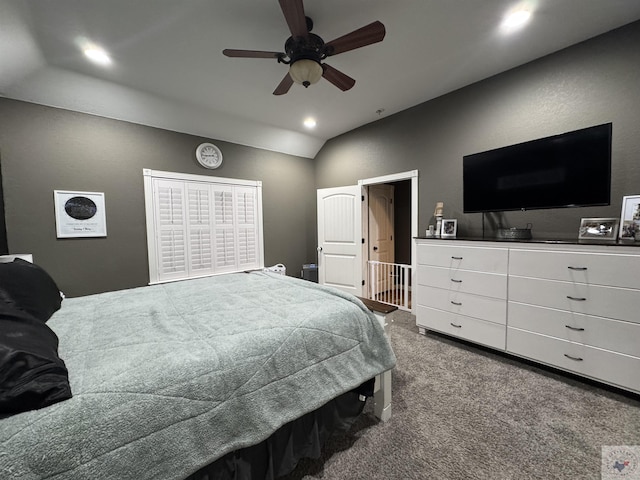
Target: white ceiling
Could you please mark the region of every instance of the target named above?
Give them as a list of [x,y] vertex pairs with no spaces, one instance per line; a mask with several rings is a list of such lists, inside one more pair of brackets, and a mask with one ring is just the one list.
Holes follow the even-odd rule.
[[[506,0],[305,0],[305,13],[314,20],[314,33],[329,41],[379,19],[387,31],[385,41],[328,58],[326,62],[357,80],[354,88],[344,93],[323,79],[307,89],[295,84],[286,96],[271,95],[288,70],[286,66],[270,59],[229,58],[222,55],[223,48],[280,51],[290,34],[277,0],[0,0],[0,96],[80,111],[306,157],[313,158],[326,140],[355,128],[631,22],[640,19],[640,0],[528,0],[517,2]],[[529,25],[515,34],[503,35],[498,28],[505,11],[524,2],[535,12]],[[88,62],[77,47],[80,37],[98,43],[110,52],[114,63],[107,69]],[[319,124],[311,132],[301,124],[306,116],[314,116]]]

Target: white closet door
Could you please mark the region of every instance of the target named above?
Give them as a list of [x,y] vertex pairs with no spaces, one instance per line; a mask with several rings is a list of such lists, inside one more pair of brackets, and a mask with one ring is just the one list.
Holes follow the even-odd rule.
[[257,193],[256,188],[234,186],[235,208],[236,248],[238,256],[238,269],[244,269],[255,268],[259,267],[259,249],[258,226],[258,210]]
[[210,185],[197,183],[193,183],[187,182],[186,185],[188,200],[188,216],[187,220],[188,242],[189,276],[200,276],[210,274],[214,272],[213,266],[212,223],[212,214],[211,189]]
[[233,186],[213,185],[214,205],[214,249],[215,253],[214,257],[215,271],[218,273],[236,270],[237,257],[236,253],[234,219],[234,205]]
[[186,259],[186,235],[185,202],[185,188],[183,182],[157,179],[154,182],[153,191],[155,202],[156,230],[157,240],[157,266],[158,276],[160,281],[183,278],[188,275]]

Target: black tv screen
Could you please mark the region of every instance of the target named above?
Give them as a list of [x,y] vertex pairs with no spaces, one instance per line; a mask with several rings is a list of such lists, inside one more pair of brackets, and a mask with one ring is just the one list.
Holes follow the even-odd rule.
[[611,151],[612,123],[596,126],[474,154],[463,156],[463,209],[465,213],[605,205],[610,205],[611,175]]

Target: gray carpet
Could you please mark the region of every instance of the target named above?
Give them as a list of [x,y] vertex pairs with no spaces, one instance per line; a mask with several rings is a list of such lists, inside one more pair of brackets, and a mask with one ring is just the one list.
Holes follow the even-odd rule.
[[601,446],[606,445],[640,445],[640,397],[621,394],[606,388],[435,334],[418,335],[414,317],[400,310],[394,314],[389,336],[399,361],[393,372],[393,412],[390,421],[381,423],[371,414],[371,405],[347,434],[332,437],[325,446],[323,458],[316,460],[303,460],[285,480],[424,479],[491,479],[555,479],[564,480],[601,479]]

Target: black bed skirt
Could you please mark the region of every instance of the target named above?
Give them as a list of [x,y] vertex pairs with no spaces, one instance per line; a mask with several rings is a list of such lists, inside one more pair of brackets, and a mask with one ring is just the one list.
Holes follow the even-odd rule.
[[325,441],[333,434],[347,431],[364,409],[365,403],[362,399],[371,396],[373,385],[373,379],[355,390],[344,394],[330,401],[318,409],[282,426],[267,439],[259,444],[231,452],[189,476],[184,480],[272,480],[292,472],[301,458],[319,458]]

